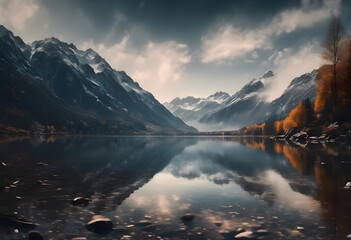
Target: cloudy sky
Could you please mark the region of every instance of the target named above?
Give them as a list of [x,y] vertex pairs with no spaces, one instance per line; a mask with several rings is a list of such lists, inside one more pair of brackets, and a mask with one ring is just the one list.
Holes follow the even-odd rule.
[[28,42],[53,36],[84,49],[91,47],[97,51],[116,69],[125,71],[144,88],[153,93],[160,102],[169,101],[178,96],[183,97],[190,95],[198,97],[204,97],[221,90],[233,94],[252,79],[258,77],[268,70],[273,70],[276,74],[272,90],[268,92],[269,100],[278,96],[293,78],[318,67],[321,63],[319,55],[321,42],[332,16],[341,16],[347,30],[351,33],[351,0],[256,0],[238,1],[198,0],[194,1],[184,0],[108,0],[100,1],[78,0],[74,1],[64,0],[0,0],[0,23]]

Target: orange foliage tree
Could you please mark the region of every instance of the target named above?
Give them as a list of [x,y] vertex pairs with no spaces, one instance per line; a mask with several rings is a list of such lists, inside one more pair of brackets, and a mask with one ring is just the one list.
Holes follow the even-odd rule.
[[340,58],[340,53],[341,53],[340,49],[344,34],[344,28],[341,22],[340,18],[338,18],[334,17],[331,22],[324,41],[322,44],[323,48],[324,46],[324,51],[322,54],[322,58],[328,61],[332,66],[332,73],[333,79],[331,87],[332,88],[333,98],[333,102],[334,106],[337,106],[338,101],[337,100],[338,93],[337,78],[337,66],[339,62]]
[[309,124],[314,118],[314,113],[312,105],[309,99],[306,99],[298,104],[288,115],[285,119],[280,121],[276,121],[275,124],[276,133],[278,134],[283,133],[283,132],[293,128],[297,128],[301,129]]
[[[335,79],[334,67],[333,65],[324,65],[318,69],[318,74],[317,81],[318,85],[317,90],[317,96],[315,100],[315,111],[319,120],[322,121],[341,121],[350,120],[351,96],[351,37],[349,37],[344,39],[344,40],[340,46],[341,53],[336,68],[337,74]],[[337,96],[335,96],[333,86],[336,78],[337,87],[339,88]],[[336,101],[338,104],[333,103]]]

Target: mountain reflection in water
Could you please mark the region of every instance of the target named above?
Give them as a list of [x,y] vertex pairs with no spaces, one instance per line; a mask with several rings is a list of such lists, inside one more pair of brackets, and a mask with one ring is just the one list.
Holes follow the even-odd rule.
[[[6,214],[14,215],[37,224],[36,230],[40,231],[46,239],[72,239],[76,237],[85,237],[89,239],[153,239],[157,238],[170,239],[231,239],[241,232],[245,232],[252,237],[263,239],[298,239],[302,238],[321,239],[345,238],[351,231],[351,191],[344,188],[345,183],[351,180],[351,151],[348,145],[317,145],[297,146],[264,138],[214,137],[142,137],[66,136],[64,137],[17,137],[0,139],[0,150],[1,160],[8,166],[0,168],[0,186],[4,187],[0,194],[0,216]],[[114,225],[113,231],[105,235],[99,235],[88,231],[85,226],[95,214],[101,214],[111,219]],[[28,229],[14,229],[0,224],[0,239],[23,239],[28,235]],[[86,208],[72,206],[69,201],[79,196],[91,199],[90,203]],[[183,222],[179,218],[186,213],[195,213],[195,219],[191,222]]]

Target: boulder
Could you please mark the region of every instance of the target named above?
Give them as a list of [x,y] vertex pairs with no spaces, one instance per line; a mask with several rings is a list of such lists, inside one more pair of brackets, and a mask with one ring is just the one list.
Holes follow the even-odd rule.
[[323,135],[320,135],[318,139],[321,140],[325,140],[326,138],[326,134],[321,134]]
[[299,142],[299,143],[306,142],[308,138],[308,136],[306,132],[299,132],[290,137],[291,142],[292,141]]
[[289,130],[284,133],[286,134],[284,134],[286,139],[290,139],[293,135],[299,132],[300,131],[296,128],[291,128],[293,129],[289,129]]

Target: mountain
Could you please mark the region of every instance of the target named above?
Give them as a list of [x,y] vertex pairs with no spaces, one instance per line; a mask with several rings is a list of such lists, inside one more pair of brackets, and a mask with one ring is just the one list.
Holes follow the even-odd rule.
[[316,95],[316,85],[315,78],[318,72],[314,69],[311,73],[307,73],[293,79],[283,94],[272,102],[266,101],[264,92],[266,88],[263,82],[269,82],[269,78],[274,76],[273,72],[269,71],[259,78],[253,80],[230,98],[217,111],[207,114],[199,121],[207,124],[212,123],[220,124],[229,128],[239,128],[261,122],[281,120],[286,117],[288,113],[302,101],[308,98],[311,100],[315,99]]
[[285,118],[290,111],[294,108],[303,100],[307,99],[314,100],[316,97],[316,89],[317,85],[315,80],[317,76],[317,70],[313,70],[312,72],[304,74],[298,77],[293,79],[287,88],[280,97],[276,99],[270,103],[270,109],[269,114],[265,119],[272,120],[281,120]]
[[164,103],[167,109],[171,111],[174,115],[180,117],[182,120],[190,125],[195,125],[195,127],[198,127],[198,122],[202,117],[211,112],[215,111],[220,107],[222,103],[226,101],[230,96],[228,93],[221,91],[209,96],[206,98],[196,98],[189,96],[185,98],[179,99],[181,98],[175,98],[170,102]]
[[115,70],[98,53],[91,49],[84,51],[78,49],[75,45],[66,43],[54,38],[49,38],[34,42],[28,45],[0,24],[0,126],[19,128],[32,131],[42,131],[48,126],[54,126],[56,131],[73,132],[136,134],[187,132],[197,130],[188,126],[180,119],[173,115],[148,92],[144,90],[124,72]]
[[203,131],[224,130],[230,130],[237,129],[257,123],[268,121],[282,120],[294,108],[303,100],[308,98],[312,101],[316,96],[316,86],[315,79],[318,71],[314,70],[310,73],[307,73],[293,79],[287,88],[280,97],[271,102],[266,100],[265,92],[267,88],[265,84],[269,83],[274,76],[273,71],[268,71],[258,78],[254,79],[233,95],[224,99],[211,110],[205,110],[201,112],[203,115],[199,117],[191,118],[195,112],[185,109],[191,104],[187,102],[200,102],[196,98],[190,97],[183,99],[176,98],[172,102],[164,104],[172,113],[181,118],[189,124],[189,119],[193,119],[192,125]]
[[237,92],[225,101],[219,109],[213,113],[209,113],[200,119],[200,122],[205,123],[221,123],[223,126],[226,125],[231,128],[237,128],[250,122],[250,125],[260,119],[264,118],[264,113],[267,104],[264,98],[262,93],[264,89],[263,79],[268,78],[272,76],[266,73],[261,77],[257,79],[253,79],[250,83],[246,84],[241,90]]

